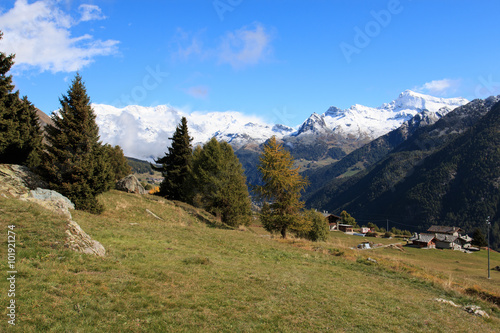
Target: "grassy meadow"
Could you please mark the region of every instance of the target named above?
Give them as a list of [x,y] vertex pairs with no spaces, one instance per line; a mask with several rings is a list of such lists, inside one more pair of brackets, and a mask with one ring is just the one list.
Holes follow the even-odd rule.
[[[7,324],[8,283],[6,279],[0,280],[2,312],[0,331],[25,332],[335,332],[497,332],[500,327],[500,308],[465,291],[470,288],[492,295],[500,295],[500,272],[492,271],[492,280],[486,280],[485,252],[468,255],[456,252],[385,248],[373,250],[350,250],[364,238],[334,232],[327,242],[316,243],[301,240],[273,238],[257,226],[232,230],[204,223],[194,215],[166,200],[151,196],[140,196],[112,191],[100,196],[107,209],[100,217],[73,210],[73,218],[91,236],[103,244],[107,251],[106,257],[100,258],[68,251],[64,246],[66,221],[34,204],[0,197],[0,229],[4,234],[0,251],[2,259],[0,267],[7,275],[7,226],[14,223],[17,236],[16,326]],[[477,304],[491,316],[488,320],[434,300],[441,297],[462,305]],[[500,255],[492,252],[492,264],[500,265]],[[375,240],[387,244],[398,240]],[[159,216],[161,220],[151,216],[146,209]],[[368,257],[377,259],[377,263],[366,261]]]

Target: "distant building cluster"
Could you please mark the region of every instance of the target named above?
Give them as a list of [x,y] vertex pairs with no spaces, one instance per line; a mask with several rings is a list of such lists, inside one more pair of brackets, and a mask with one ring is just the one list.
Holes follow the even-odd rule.
[[415,233],[413,237],[409,239],[412,245],[417,247],[424,248],[450,249],[457,250],[479,250],[471,246],[471,243],[473,239],[466,234],[464,234],[464,230],[458,227],[438,226],[431,226],[426,233],[421,233],[419,234]]

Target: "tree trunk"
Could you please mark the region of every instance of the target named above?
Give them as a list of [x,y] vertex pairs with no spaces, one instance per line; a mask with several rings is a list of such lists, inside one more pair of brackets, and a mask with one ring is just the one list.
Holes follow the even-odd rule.
[[282,227],[281,232],[282,238],[285,239],[286,239],[286,227]]

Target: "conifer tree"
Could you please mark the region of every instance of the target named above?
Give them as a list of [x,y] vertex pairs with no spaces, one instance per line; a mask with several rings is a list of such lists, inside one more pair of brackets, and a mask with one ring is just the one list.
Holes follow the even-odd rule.
[[58,113],[52,115],[53,125],[46,125],[47,137],[46,151],[41,168],[41,172],[48,182],[50,187],[66,196],[73,201],[77,209],[84,210],[94,213],[99,213],[103,211],[103,207],[96,199],[97,195],[109,190],[113,180],[113,176],[106,152],[99,140],[98,127],[95,121],[96,117],[92,108],[81,76],[77,74],[66,95],[60,99],[61,107]]
[[485,236],[482,231],[478,228],[476,228],[473,233],[472,238],[473,238],[472,245],[478,246],[481,247],[486,247],[488,244],[486,240]]
[[111,169],[113,173],[113,180],[117,181],[123,178],[132,173],[131,166],[129,165],[121,147],[117,145],[114,147],[106,143],[103,147],[107,155],[107,158],[111,166]]
[[154,170],[162,172],[164,179],[160,185],[160,191],[158,195],[164,196],[171,200],[175,200],[187,202],[191,202],[191,188],[189,180],[192,164],[192,147],[191,143],[192,139],[189,135],[186,117],[182,117],[181,122],[177,127],[172,137],[171,147],[168,148],[168,154],[154,161],[161,166],[151,165]]
[[[12,76],[7,74],[14,62],[14,55],[7,56],[0,51],[0,163],[20,164],[24,164],[34,168],[39,164],[42,144],[42,136],[35,107],[28,101],[27,97],[20,99],[18,91],[13,92]],[[0,40],[3,34],[0,31]]]
[[284,239],[289,229],[301,230],[301,224],[305,222],[300,215],[300,211],[303,207],[304,203],[300,200],[301,192],[308,183],[299,173],[299,168],[293,168],[294,161],[289,152],[284,149],[282,145],[277,142],[276,137],[273,136],[264,146],[264,150],[260,158],[260,164],[258,168],[262,176],[263,185],[255,187],[257,191],[266,202],[262,210],[261,219],[266,230],[272,232],[279,231]]
[[246,182],[246,178],[242,166],[230,145],[226,142],[219,142],[214,137],[204,145],[202,149],[197,148],[193,155],[193,181],[195,188],[197,201],[203,208],[217,216],[220,216],[222,222],[232,226],[247,225],[250,223],[251,211],[251,203]]

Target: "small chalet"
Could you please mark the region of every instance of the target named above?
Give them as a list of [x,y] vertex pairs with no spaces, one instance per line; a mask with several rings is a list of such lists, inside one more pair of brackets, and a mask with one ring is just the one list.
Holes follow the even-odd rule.
[[341,219],[341,217],[333,214],[324,214],[329,224],[329,230],[331,231],[338,230],[338,223]]
[[446,234],[436,234],[435,236],[436,248],[441,249],[450,249],[457,250],[461,249],[461,247],[457,241],[458,237],[458,236]]
[[353,231],[353,225],[341,224],[339,224],[338,227],[339,230],[345,233],[350,232],[352,233]]
[[366,227],[361,227],[361,233],[365,234],[369,232],[373,232],[372,228]]
[[415,235],[409,240],[413,242],[411,243],[414,245],[421,248],[435,248],[436,243],[435,242],[435,235],[433,234],[429,234],[423,233],[419,234],[415,233]]

